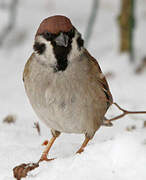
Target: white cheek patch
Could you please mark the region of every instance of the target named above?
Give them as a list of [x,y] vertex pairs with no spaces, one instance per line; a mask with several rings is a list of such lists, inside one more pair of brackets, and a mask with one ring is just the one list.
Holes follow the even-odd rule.
[[45,40],[42,36],[37,36],[35,40],[36,42],[45,44],[46,47],[44,52],[43,54],[39,54],[36,52],[35,51],[37,59],[41,64],[43,64],[53,66],[55,63],[56,65],[56,59],[53,51],[53,47],[50,41]]
[[70,62],[77,57],[81,55],[82,51],[82,48],[80,51],[77,43],[77,39],[79,36],[77,32],[76,31],[75,36],[72,40],[72,47],[68,57],[68,59]]

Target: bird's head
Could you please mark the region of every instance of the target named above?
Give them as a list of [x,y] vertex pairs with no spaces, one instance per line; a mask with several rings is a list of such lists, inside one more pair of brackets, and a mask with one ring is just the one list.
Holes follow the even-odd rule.
[[54,72],[63,71],[67,68],[68,64],[72,62],[76,57],[81,55],[84,49],[84,42],[81,36],[81,35],[75,28],[67,17],[59,15],[55,15],[57,16],[52,16],[47,18],[43,20],[38,29],[35,38],[35,42],[33,47],[36,55],[39,57],[40,61],[41,61],[45,62],[43,63],[49,65],[54,68]]

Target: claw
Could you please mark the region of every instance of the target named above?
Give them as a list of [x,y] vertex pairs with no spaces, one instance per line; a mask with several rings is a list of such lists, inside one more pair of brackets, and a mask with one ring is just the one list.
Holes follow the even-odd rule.
[[42,154],[41,158],[40,158],[39,162],[46,161],[51,161],[56,159],[54,158],[48,159],[46,154]]
[[80,149],[75,153],[77,153],[81,154],[84,150],[85,149]]

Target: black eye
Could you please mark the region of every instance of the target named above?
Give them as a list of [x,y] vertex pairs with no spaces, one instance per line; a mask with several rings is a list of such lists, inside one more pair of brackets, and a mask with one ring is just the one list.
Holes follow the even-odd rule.
[[67,31],[67,35],[71,38],[73,38],[75,34],[74,28],[72,29],[68,32]]
[[52,34],[48,32],[44,32],[46,33],[43,33],[43,36],[47,41],[51,41],[52,39]]

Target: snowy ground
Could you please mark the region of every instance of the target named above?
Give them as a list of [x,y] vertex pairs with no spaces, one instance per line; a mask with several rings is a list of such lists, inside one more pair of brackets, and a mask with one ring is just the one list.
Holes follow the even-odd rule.
[[[9,36],[3,48],[0,49],[0,141],[0,180],[7,180],[13,179],[12,172],[13,167],[22,163],[35,162],[38,160],[43,149],[41,145],[44,140],[49,139],[51,135],[48,128],[41,124],[41,137],[37,132],[33,127],[34,122],[38,120],[31,107],[25,94],[22,79],[22,74],[25,63],[32,51],[32,46],[35,32],[41,20],[46,17],[55,14],[64,14],[72,19],[73,24],[84,34],[91,3],[91,1],[79,0],[70,1],[66,0],[43,1],[29,0],[24,1],[20,1],[19,5],[17,23],[15,30]],[[82,180],[107,180],[146,180],[146,128],[143,128],[143,123],[146,119],[146,115],[130,115],[114,123],[114,127],[110,128],[102,127],[96,134],[94,138],[89,144],[82,155],[75,155],[76,150],[79,148],[84,138],[84,135],[63,134],[59,137],[50,152],[50,157],[58,157],[57,160],[48,163],[42,162],[39,168],[31,172],[26,179],[47,180],[49,179],[54,180]],[[116,19],[119,11],[119,0],[101,0],[100,7],[94,31],[88,48],[93,55],[97,58],[104,72],[112,72],[113,76],[108,79],[111,91],[115,101],[119,103],[122,107],[132,110],[146,110],[146,85],[145,83],[146,71],[137,76],[134,71],[141,58],[145,55],[146,38],[144,37],[146,24],[146,4],[144,0],[137,0],[137,27],[135,33],[135,40],[137,63],[133,65],[127,61],[127,55],[118,55],[118,31]],[[16,114],[16,124],[10,124],[3,123],[3,119],[9,114]],[[110,108],[109,115],[115,115],[115,108]],[[134,125],[136,129],[129,131],[125,129]],[[5,19],[6,14],[1,9],[1,12]],[[0,20],[1,28],[4,22]]]

